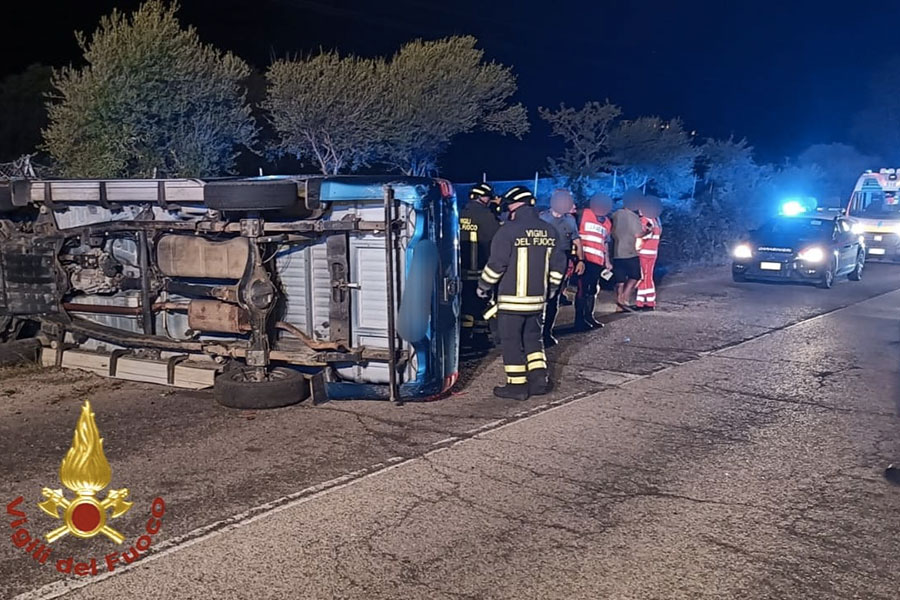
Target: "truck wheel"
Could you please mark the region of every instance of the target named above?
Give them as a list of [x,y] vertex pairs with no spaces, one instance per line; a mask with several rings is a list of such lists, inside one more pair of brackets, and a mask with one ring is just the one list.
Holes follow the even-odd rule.
[[744,274],[733,272],[732,271],[732,276],[733,282],[740,283],[746,282],[746,278]]
[[861,281],[865,262],[865,252],[858,252],[856,264],[854,270],[849,273],[848,278],[853,281]]
[[253,211],[280,210],[290,208],[298,203],[298,190],[296,182],[292,180],[254,181],[233,181],[226,180],[207,182],[204,187],[204,203],[211,209],[227,211]]
[[215,379],[214,395],[218,403],[227,407],[241,409],[262,409],[283,407],[296,404],[309,397],[309,387],[303,375],[295,370],[284,368],[273,368],[269,370],[266,381],[256,381],[252,380],[252,368],[239,368],[224,372]]
[[29,338],[0,344],[0,367],[12,366],[29,362],[36,363],[39,359],[41,348],[41,344],[39,340],[35,338]]

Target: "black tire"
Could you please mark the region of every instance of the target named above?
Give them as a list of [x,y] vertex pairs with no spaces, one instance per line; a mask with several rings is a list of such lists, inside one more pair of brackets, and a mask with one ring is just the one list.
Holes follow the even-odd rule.
[[227,211],[252,211],[281,210],[291,208],[299,203],[297,182],[290,180],[256,181],[231,181],[226,180],[207,182],[204,187],[204,202],[211,209]]
[[861,281],[865,262],[865,252],[858,252],[856,265],[853,271],[848,274],[848,278],[852,281]]
[[264,381],[252,381],[248,376],[249,368],[239,368],[226,371],[216,378],[214,386],[214,395],[217,402],[226,407],[241,409],[263,409],[284,407],[299,403],[309,396],[309,386],[303,375],[295,370],[284,368],[273,368],[269,370],[269,378]]
[[833,263],[832,266],[825,273],[820,281],[818,285],[821,289],[831,289],[834,284],[835,274],[834,276],[835,270]]
[[739,273],[733,272],[732,271],[732,276],[733,282],[740,283],[746,282],[747,281],[745,275]]
[[0,367],[13,366],[30,362],[35,363],[39,360],[41,348],[41,344],[39,340],[34,338],[29,338],[0,344]]

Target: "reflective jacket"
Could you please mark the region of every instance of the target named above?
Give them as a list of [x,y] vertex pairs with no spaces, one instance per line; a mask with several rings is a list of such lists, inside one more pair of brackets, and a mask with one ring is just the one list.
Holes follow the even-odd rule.
[[483,271],[478,286],[486,291],[497,285],[496,307],[499,311],[520,314],[543,313],[548,294],[561,284],[567,265],[567,259],[559,233],[554,226],[541,220],[533,207],[523,206],[515,211],[515,218],[506,222],[494,237],[488,262]]
[[472,199],[463,209],[460,214],[460,246],[461,278],[465,280],[474,281],[478,280],[490,254],[491,243],[501,224],[492,208]]
[[580,236],[585,260],[601,266],[606,266],[608,262],[608,245],[612,224],[610,219],[606,216],[597,217],[589,208],[583,210],[580,226]]
[[657,257],[658,253],[661,231],[661,225],[658,218],[652,219],[641,215],[641,221],[644,231],[642,238],[642,242],[638,251],[640,256]]

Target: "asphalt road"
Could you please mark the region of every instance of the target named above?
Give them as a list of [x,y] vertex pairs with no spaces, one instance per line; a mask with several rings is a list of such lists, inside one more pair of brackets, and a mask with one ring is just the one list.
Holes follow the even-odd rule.
[[[562,336],[563,344],[549,352],[558,386],[553,395],[520,403],[492,398],[489,390],[504,378],[497,355],[467,361],[459,393],[441,401],[397,407],[382,403],[345,402],[248,413],[218,407],[208,392],[187,393],[62,371],[8,372],[0,383],[0,499],[5,504],[23,495],[29,530],[40,536],[58,524],[36,508],[42,486],[58,487],[57,470],[84,399],[91,399],[113,472],[113,487],[129,487],[135,506],[112,524],[127,536],[123,548],[101,538],[85,541],[65,537],[52,545],[52,559],[42,566],[13,545],[8,532],[0,543],[0,597],[145,598],[565,598],[666,599],[675,598],[896,599],[900,593],[900,490],[881,479],[882,469],[900,456],[900,266],[872,264],[861,283],[840,281],[833,290],[766,284],[732,284],[726,270],[695,272],[662,282],[658,312],[610,318],[601,332]],[[129,547],[143,532],[155,496],[166,500],[162,527],[145,557],[109,575],[64,578],[52,566],[57,558],[97,559],[102,574],[104,555]]]

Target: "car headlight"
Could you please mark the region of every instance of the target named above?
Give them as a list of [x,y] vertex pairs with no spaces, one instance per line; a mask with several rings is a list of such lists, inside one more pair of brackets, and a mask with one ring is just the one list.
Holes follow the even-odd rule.
[[893,228],[895,234],[900,235],[900,223]]
[[822,262],[825,257],[825,253],[823,249],[819,247],[811,247],[798,253],[798,258],[806,262],[815,263]]
[[862,224],[860,223],[854,223],[851,228],[852,233],[856,235],[860,235],[864,233],[864,228]]
[[740,244],[734,248],[733,252],[734,258],[751,258],[753,253],[751,247],[747,244]]

